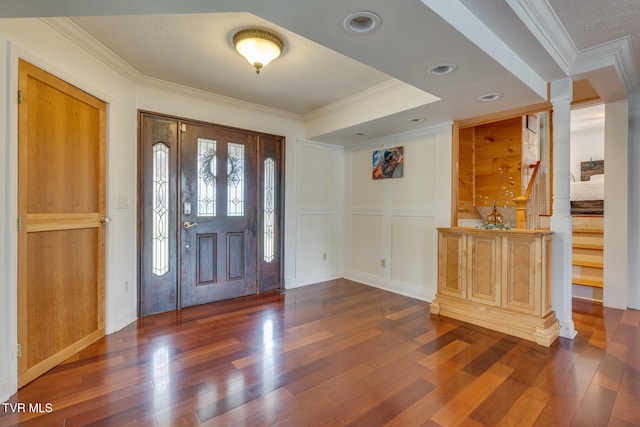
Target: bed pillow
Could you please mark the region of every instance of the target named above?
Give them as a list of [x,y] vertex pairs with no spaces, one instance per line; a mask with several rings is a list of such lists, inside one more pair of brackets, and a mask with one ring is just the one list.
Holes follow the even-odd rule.
[[596,175],[591,175],[590,180],[590,181],[595,182],[603,182],[604,180],[604,174],[594,174]]

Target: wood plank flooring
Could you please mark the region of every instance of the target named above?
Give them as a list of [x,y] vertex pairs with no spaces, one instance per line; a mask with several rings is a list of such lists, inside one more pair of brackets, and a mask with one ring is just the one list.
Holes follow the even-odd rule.
[[0,408],[0,426],[305,426],[640,426],[640,311],[607,309],[585,301],[574,301],[575,340],[560,339],[553,349],[442,317],[430,317],[427,303],[341,279],[284,293],[247,297],[146,317],[92,345],[22,389]]

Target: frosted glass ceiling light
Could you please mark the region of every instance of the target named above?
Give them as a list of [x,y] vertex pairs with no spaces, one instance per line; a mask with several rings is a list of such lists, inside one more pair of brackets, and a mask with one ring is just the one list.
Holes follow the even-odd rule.
[[238,32],[233,36],[233,44],[238,53],[245,57],[250,64],[256,69],[256,73],[259,74],[261,69],[280,56],[284,47],[282,39],[273,33],[259,29],[246,29]]

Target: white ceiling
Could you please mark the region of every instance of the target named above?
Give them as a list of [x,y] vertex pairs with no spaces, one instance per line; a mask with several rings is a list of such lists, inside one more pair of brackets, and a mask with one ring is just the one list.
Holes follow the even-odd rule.
[[[640,86],[636,58],[640,59],[640,8],[637,0],[439,0],[326,0],[319,2],[292,0],[259,1],[255,0],[204,0],[113,2],[97,0],[67,0],[61,3],[48,0],[0,0],[0,17],[61,17],[47,22],[91,48],[113,66],[148,83],[163,82],[252,103],[296,115],[309,122],[338,111],[350,112],[349,106],[356,101],[381,104],[366,114],[354,114],[339,127],[308,131],[308,138],[342,145],[387,136],[446,121],[472,117],[545,101],[547,82],[567,76],[591,79],[605,100],[623,97]],[[249,64],[233,50],[230,40],[237,29],[256,26],[277,32],[285,41],[285,53],[257,76]],[[370,33],[355,35],[343,30],[345,16],[360,10],[370,10],[381,16],[381,25]],[[430,66],[448,61],[459,65],[451,75],[435,77],[426,72]],[[490,104],[476,101],[479,95],[499,91],[504,98]],[[401,89],[405,96],[400,99],[380,96]]]

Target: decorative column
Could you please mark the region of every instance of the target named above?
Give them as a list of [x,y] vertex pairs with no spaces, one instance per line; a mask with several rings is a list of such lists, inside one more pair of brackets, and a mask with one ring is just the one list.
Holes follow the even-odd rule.
[[628,171],[628,237],[628,291],[627,307],[634,309],[640,309],[640,285],[637,278],[640,277],[640,265],[637,261],[640,254],[640,224],[638,220],[640,217],[640,170],[638,166],[640,163],[640,92],[636,91],[629,96],[628,115],[628,144],[629,142]]
[[572,317],[572,221],[570,205],[570,128],[572,89],[572,81],[569,77],[551,83],[551,100],[553,107],[553,211],[550,223],[551,229],[554,233],[553,248],[553,307],[560,325],[560,336],[573,339],[576,334]]

